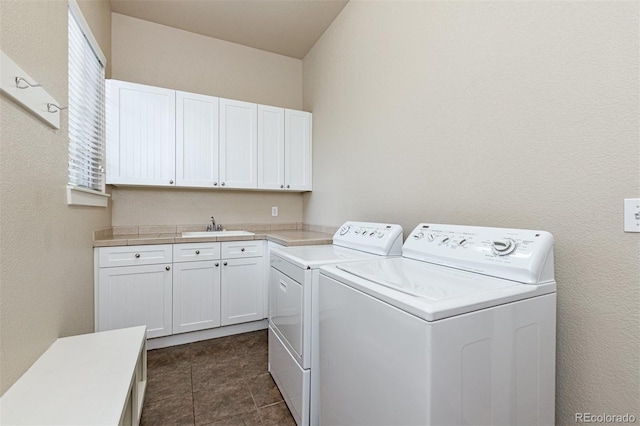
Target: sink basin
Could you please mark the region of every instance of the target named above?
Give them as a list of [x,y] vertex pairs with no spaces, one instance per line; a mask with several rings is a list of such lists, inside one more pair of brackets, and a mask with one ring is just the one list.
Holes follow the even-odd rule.
[[182,237],[198,238],[201,237],[224,237],[245,236],[254,236],[255,234],[251,232],[245,231],[207,231],[209,232],[203,231],[205,232],[182,232]]

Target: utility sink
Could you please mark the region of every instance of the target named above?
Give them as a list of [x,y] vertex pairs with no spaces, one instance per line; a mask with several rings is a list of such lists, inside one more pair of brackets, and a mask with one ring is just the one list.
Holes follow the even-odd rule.
[[245,231],[204,231],[202,232],[182,232],[182,237],[198,238],[211,237],[225,237],[248,236],[254,236],[255,234],[251,232]]

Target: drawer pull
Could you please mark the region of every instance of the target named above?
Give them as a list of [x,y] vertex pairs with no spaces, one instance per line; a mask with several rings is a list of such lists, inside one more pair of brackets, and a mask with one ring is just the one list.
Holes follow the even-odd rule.
[[229,263],[225,261],[223,264],[225,266],[229,265],[227,264]]
[[281,281],[280,282],[280,288],[284,291],[286,292],[287,288],[287,284],[285,282]]
[[245,248],[241,248],[241,252],[244,252],[245,250]]
[[138,253],[136,253],[135,256],[135,258],[140,258],[140,254]]
[[200,253],[199,249],[198,251],[197,249],[195,252],[196,255],[199,255]]
[[166,266],[165,268],[168,272],[171,268],[170,266]]

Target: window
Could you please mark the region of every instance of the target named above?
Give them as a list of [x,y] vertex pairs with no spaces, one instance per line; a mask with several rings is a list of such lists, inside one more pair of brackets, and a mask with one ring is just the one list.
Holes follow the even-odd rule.
[[105,70],[106,60],[92,34],[75,0],[69,0],[68,19],[68,65],[69,131],[68,204],[106,206],[108,196],[105,192],[105,177],[104,173],[105,147]]

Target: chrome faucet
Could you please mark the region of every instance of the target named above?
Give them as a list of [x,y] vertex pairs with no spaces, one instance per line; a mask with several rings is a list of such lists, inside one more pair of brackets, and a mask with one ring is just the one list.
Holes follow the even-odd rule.
[[211,225],[207,225],[206,230],[207,232],[216,231],[221,231],[223,230],[222,225],[218,224],[219,225],[216,225],[214,216],[211,216],[211,220],[212,224]]

